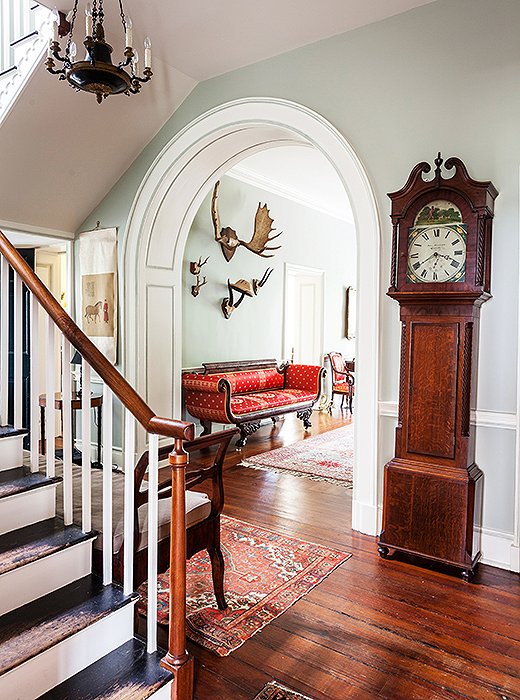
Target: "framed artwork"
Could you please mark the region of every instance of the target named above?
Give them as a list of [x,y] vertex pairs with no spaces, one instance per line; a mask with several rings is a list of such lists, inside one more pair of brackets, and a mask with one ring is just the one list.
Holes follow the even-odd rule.
[[351,285],[345,289],[345,338],[350,340],[355,338],[356,334],[356,291]]
[[118,314],[117,285],[117,229],[111,228],[81,233],[79,238],[80,252],[79,256],[81,280],[80,326],[85,333],[113,365],[117,362],[117,336]]

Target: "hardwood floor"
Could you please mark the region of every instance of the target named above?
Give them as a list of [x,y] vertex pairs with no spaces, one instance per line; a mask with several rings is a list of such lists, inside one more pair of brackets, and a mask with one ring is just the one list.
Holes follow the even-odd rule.
[[[411,565],[404,558],[383,560],[378,557],[374,538],[351,531],[351,490],[328,483],[241,467],[237,464],[245,457],[302,439],[301,422],[290,415],[273,430],[268,425],[253,435],[241,453],[230,450],[225,466],[226,514],[246,521],[353,553],[352,557],[291,608],[229,656],[222,658],[190,642],[189,648],[196,658],[195,693],[196,700],[250,700],[272,678],[317,700],[386,698],[394,700],[489,699],[520,700],[520,576],[481,564],[473,583],[466,584],[452,572]],[[313,434],[344,425],[338,410],[333,416],[313,414]]]

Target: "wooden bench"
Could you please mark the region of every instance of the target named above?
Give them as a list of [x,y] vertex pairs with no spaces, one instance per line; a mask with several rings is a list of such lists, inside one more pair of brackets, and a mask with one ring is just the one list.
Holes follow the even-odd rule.
[[307,430],[311,425],[312,407],[321,395],[323,378],[325,374],[324,367],[287,363],[278,367],[275,359],[215,363],[205,363],[200,371],[183,373],[182,383],[186,409],[193,416],[199,419],[203,428],[203,435],[211,433],[212,423],[235,424],[240,430],[240,437],[236,444],[239,448],[246,444],[248,436],[258,430],[262,419],[271,418],[274,423],[279,415],[295,411]]

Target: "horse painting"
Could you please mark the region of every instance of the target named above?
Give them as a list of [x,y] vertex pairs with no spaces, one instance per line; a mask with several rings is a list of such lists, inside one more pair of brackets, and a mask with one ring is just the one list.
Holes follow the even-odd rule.
[[100,312],[102,306],[102,302],[98,301],[95,305],[87,305],[85,308],[85,314],[84,316],[89,324],[92,319],[95,323],[99,320]]

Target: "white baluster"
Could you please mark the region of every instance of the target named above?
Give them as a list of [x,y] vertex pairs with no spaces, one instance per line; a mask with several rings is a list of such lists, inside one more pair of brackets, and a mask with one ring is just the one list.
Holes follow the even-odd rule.
[[82,530],[87,533],[92,529],[91,526],[91,367],[83,357],[82,364],[82,395],[81,399],[82,421]]
[[62,335],[62,417],[63,449],[63,497],[64,519],[65,526],[73,524],[73,501],[72,440],[72,397],[71,356],[72,352],[70,342]]
[[124,572],[123,591],[125,595],[129,595],[133,590],[133,561],[134,539],[134,490],[135,446],[135,419],[129,411],[125,408],[125,435],[124,439],[125,445],[124,505]]
[[113,544],[112,521],[112,473],[113,445],[112,412],[113,396],[112,392],[108,386],[104,383],[103,388],[103,423],[102,440],[103,450],[102,454],[103,474],[103,582],[105,586],[112,582],[112,548]]
[[5,258],[1,256],[1,263],[0,267],[1,275],[0,281],[1,291],[1,299],[4,300],[1,306],[0,335],[0,425],[6,425],[8,422],[8,377],[9,355],[9,303],[5,300],[9,300],[9,266]]
[[14,375],[14,418],[13,423],[15,428],[22,428],[23,384],[22,364],[23,354],[23,324],[22,326],[23,310],[22,306],[23,302],[22,281],[18,274],[14,272]]
[[152,433],[149,437],[148,496],[148,585],[147,618],[147,653],[154,653],[157,649],[157,569],[158,547],[158,436]]
[[47,476],[51,478],[55,476],[55,398],[56,388],[55,365],[55,325],[49,315],[46,318],[47,329],[46,334],[46,402],[45,417],[46,469]]
[[39,316],[40,308],[38,302],[32,293],[30,296],[30,463],[32,472],[37,472],[39,468],[39,378]]

